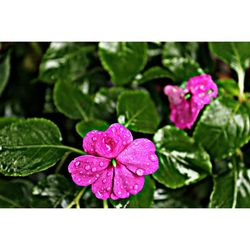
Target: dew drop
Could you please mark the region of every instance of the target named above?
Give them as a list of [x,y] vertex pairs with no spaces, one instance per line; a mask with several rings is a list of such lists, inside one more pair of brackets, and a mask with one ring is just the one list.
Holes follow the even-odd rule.
[[105,179],[103,179],[102,182],[105,183],[108,181]]
[[157,157],[153,154],[152,153],[149,157],[151,161],[156,161],[157,159]]
[[118,195],[121,195],[123,193],[120,191],[118,191]]
[[101,161],[99,164],[101,167],[105,164]]
[[135,142],[134,145],[137,146],[138,144],[138,142]]
[[107,189],[107,191],[111,191],[111,187],[107,187],[106,191]]
[[97,140],[97,137],[93,137],[92,140],[95,141]]
[[85,170],[89,170],[90,169],[90,165],[86,165],[85,168]]
[[114,128],[112,128],[112,132],[115,133],[116,131],[116,129]]
[[80,161],[76,161],[75,163],[75,167],[81,166],[79,165],[81,164]]
[[101,192],[99,191],[97,192],[98,196],[102,197],[103,196]]
[[100,175],[98,174],[96,174],[97,179]]
[[138,185],[136,185],[138,184],[134,185],[134,189],[137,190],[138,189]]
[[96,170],[96,168],[94,166],[92,169],[92,172],[95,172]]
[[123,141],[123,145],[126,145],[128,143],[125,141]]
[[136,174],[140,176],[142,176],[144,173],[143,169],[140,169],[140,168],[136,170]]

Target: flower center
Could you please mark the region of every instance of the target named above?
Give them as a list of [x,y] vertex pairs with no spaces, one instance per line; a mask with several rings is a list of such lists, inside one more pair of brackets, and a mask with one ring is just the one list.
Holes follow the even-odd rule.
[[118,166],[117,165],[117,163],[115,159],[112,159],[111,162],[114,167]]

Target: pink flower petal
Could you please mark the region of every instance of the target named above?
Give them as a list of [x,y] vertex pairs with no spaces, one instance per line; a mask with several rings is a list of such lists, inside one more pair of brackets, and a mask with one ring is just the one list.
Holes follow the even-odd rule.
[[109,166],[110,162],[110,160],[104,158],[87,155],[83,156],[80,156],[71,161],[68,167],[68,170],[71,175],[73,180],[77,185],[82,186],[87,186],[91,184],[97,180],[101,175],[104,170]]
[[167,85],[164,87],[164,91],[165,95],[167,95],[169,99],[169,102],[175,105],[177,105],[183,102],[185,93],[184,89],[178,87],[178,86],[171,85]]
[[133,141],[133,142],[129,144],[125,150],[118,155],[117,160],[118,162],[123,164],[124,165],[131,171],[135,174],[139,176],[141,176],[151,174],[155,172],[158,168],[159,163],[157,155],[155,154],[155,150],[156,150],[155,146],[150,140],[146,139],[137,139]]
[[91,130],[93,131],[88,132],[83,139],[83,148],[85,152],[89,154],[94,155],[96,154],[95,150],[96,146],[96,143],[102,133],[102,132],[95,130]]
[[195,102],[197,102],[200,106],[201,104],[205,105],[210,103],[212,98],[216,98],[218,91],[217,85],[213,81],[211,76],[207,74],[203,74],[203,75],[196,76],[189,79],[186,86],[187,90],[191,93],[194,98],[195,96]]
[[115,200],[121,198],[127,198],[132,194],[134,195],[138,193],[142,190],[144,183],[144,177],[140,176],[137,175],[129,171],[126,167],[121,164],[118,164],[114,169],[114,180],[113,193],[111,194],[111,198]]
[[113,183],[114,167],[110,167],[105,170],[104,170],[100,176],[92,185],[92,191],[98,199],[106,200],[107,199],[111,197],[111,195],[113,187]]
[[87,134],[83,140],[83,147],[85,151],[86,152],[90,154],[95,155],[101,156],[107,158],[115,158],[129,143],[133,141],[133,138],[131,132],[126,128],[120,124],[116,123],[112,125],[104,132],[99,132],[95,130],[88,133]]

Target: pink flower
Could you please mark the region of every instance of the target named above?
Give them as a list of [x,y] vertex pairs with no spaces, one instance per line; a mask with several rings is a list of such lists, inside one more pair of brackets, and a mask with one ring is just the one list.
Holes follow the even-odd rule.
[[[187,128],[191,129],[196,120],[198,116],[200,111],[202,110],[204,106],[210,103],[212,98],[216,98],[218,91],[217,85],[213,81],[210,75],[205,74],[196,76],[189,79],[185,89],[170,85],[165,86],[164,93],[168,96],[170,104],[171,113],[170,115],[170,119],[178,128],[183,129]],[[189,94],[191,98],[187,98]]]
[[105,132],[94,130],[86,134],[83,140],[83,148],[87,155],[80,156],[71,161],[68,167],[68,169],[72,176],[73,181],[80,186],[85,186],[92,185],[92,191],[97,198],[104,200],[110,198],[114,199],[127,198],[132,194],[134,195],[138,193],[142,190],[144,183],[144,175],[148,175],[154,173],[158,168],[158,158],[155,152],[155,146],[149,139],[138,139],[134,140],[130,131],[120,124],[116,123],[110,126]]

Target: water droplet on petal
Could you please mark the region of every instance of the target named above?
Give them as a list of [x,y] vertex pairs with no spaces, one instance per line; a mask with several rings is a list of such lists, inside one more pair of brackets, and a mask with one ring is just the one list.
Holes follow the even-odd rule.
[[140,169],[140,168],[136,170],[136,174],[140,176],[142,176],[144,173],[143,169]]
[[97,194],[100,198],[101,197],[103,196],[101,192],[99,191],[98,190]]
[[86,165],[85,168],[85,170],[89,170],[90,169],[90,165]]
[[97,179],[100,175],[98,174],[96,174]]
[[96,168],[94,166],[92,169],[92,172],[95,172],[96,170]]
[[126,145],[128,143],[125,141],[123,141],[123,145]]
[[102,182],[105,183],[108,181],[105,179],[103,179]]
[[101,161],[99,164],[101,167],[105,164]]
[[75,167],[81,166],[79,165],[81,164],[80,161],[76,161],[75,163]]
[[121,195],[123,193],[120,191],[118,191],[118,195]]
[[93,137],[92,140],[95,141],[97,140],[97,137]]
[[137,146],[138,144],[138,142],[135,142],[134,145]]
[[149,157],[151,161],[156,161],[157,159],[156,155],[155,154],[151,154]]
[[116,131],[116,129],[114,128],[112,128],[112,132],[115,133]]
[[107,189],[107,191],[111,191],[111,187],[107,187],[106,191]]
[[137,190],[138,189],[138,185],[136,185],[138,184],[134,185],[134,189]]

